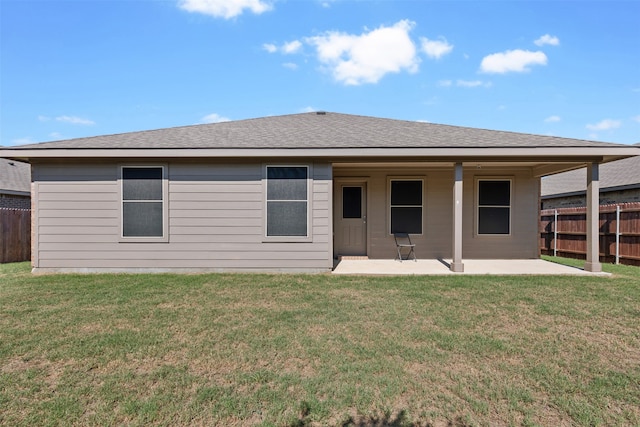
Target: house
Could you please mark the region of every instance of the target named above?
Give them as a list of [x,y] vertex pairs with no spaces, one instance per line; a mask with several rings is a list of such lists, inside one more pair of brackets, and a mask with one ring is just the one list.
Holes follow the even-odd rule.
[[[616,161],[602,165],[600,169],[600,190],[599,203],[603,205],[625,203],[640,202],[640,157],[633,157]],[[586,168],[579,169],[545,177],[541,180],[541,203],[542,209],[552,209],[586,206]],[[636,146],[640,147],[640,142]]]
[[31,209],[30,190],[31,181],[30,172],[30,164],[8,159],[0,158],[0,208],[15,209]]
[[[285,271],[330,272],[335,256],[362,256],[393,259],[397,255],[392,232],[410,232],[420,258],[449,258],[452,271],[464,271],[464,259],[517,258],[538,258],[538,224],[540,177],[588,165],[589,205],[598,196],[598,164],[640,154],[640,148],[616,144],[323,112],[314,112],[18,146],[0,150],[0,156],[27,161],[33,166],[34,228],[33,263],[35,272],[70,271]],[[597,204],[590,214],[587,270],[598,271]]]

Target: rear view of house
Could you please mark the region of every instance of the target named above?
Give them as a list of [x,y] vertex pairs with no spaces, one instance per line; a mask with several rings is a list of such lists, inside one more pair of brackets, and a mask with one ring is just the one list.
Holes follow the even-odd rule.
[[[319,112],[129,133],[21,146],[0,150],[0,156],[30,161],[33,169],[34,222],[35,236],[33,259],[34,271],[330,271],[337,256],[354,255],[375,258],[395,258],[394,232],[409,232],[421,258],[448,258],[454,271],[464,270],[464,259],[511,258],[538,258],[539,177],[588,165],[590,172],[586,185],[597,194],[599,164],[640,154],[640,147],[332,113]],[[586,267],[598,271],[597,251]]]

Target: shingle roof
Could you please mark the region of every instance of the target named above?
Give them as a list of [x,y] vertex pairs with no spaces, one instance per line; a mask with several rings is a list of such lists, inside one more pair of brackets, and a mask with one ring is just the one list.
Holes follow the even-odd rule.
[[12,147],[12,149],[161,149],[224,148],[230,149],[313,148],[441,148],[522,147],[595,147],[612,146],[607,143],[538,135],[470,128],[419,122],[332,113],[313,113],[298,114],[268,117],[210,124],[206,124],[76,139]]
[[[640,187],[640,156],[636,156],[604,164],[599,167],[599,182],[601,191],[613,190],[622,187],[627,187],[631,186]],[[561,195],[584,192],[586,191],[586,168],[579,169],[546,177],[541,180],[541,193],[542,197],[548,198]]]
[[30,165],[26,163],[0,158],[0,193],[26,193],[30,192],[30,183],[31,179],[30,170]]

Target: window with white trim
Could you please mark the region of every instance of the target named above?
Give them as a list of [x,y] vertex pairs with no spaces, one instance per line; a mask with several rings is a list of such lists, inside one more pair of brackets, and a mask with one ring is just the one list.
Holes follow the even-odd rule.
[[126,238],[165,238],[165,217],[164,166],[122,166],[121,173],[121,192],[122,198],[121,221],[121,237]]
[[390,182],[390,233],[402,232],[412,234],[422,234],[423,214],[423,180],[415,179],[392,179]]
[[477,235],[510,235],[511,201],[511,188],[512,184],[511,180],[499,179],[478,179],[477,190]]
[[309,237],[309,166],[266,166],[266,237],[284,236]]

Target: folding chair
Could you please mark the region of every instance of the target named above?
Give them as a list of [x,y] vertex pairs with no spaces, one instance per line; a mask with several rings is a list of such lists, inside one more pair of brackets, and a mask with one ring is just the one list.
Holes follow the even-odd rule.
[[412,243],[410,237],[408,233],[396,232],[394,235],[397,251],[397,258],[401,262],[404,260],[409,260],[411,256],[413,256],[413,260],[417,262],[417,260],[414,249],[416,245]]

